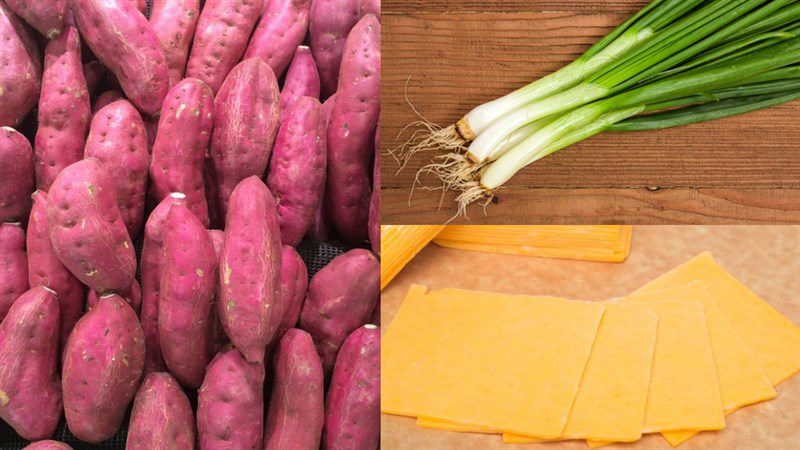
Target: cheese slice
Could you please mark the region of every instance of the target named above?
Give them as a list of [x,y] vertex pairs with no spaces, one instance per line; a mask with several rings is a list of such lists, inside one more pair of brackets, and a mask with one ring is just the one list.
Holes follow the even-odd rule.
[[559,225],[555,226],[543,225],[528,226],[510,225],[449,225],[433,241],[438,245],[461,250],[555,258],[608,262],[622,262],[628,257],[630,250],[632,227],[623,225]]
[[[703,299],[710,317],[723,315],[729,327],[720,320],[716,320],[716,326],[712,325],[711,336],[725,411],[729,413],[743,406],[775,397],[775,391],[766,387],[758,373],[762,373],[774,386],[800,371],[800,328],[760,298],[737,279],[720,267],[709,253],[705,252],[647,284],[636,292],[643,292],[701,282],[707,287],[716,308],[708,308],[709,299]],[[664,437],[674,446],[680,445],[698,433],[687,430],[665,433]],[[756,370],[751,363],[752,359],[756,361],[761,370]],[[746,351],[741,347],[740,342],[746,347]]]
[[382,340],[381,353],[382,363],[381,410],[385,413],[417,417],[427,417],[468,425],[548,438],[561,436],[574,400],[604,311],[604,305],[594,302],[581,302],[549,297],[514,296],[450,289],[428,292],[426,286],[411,286],[409,293]]
[[[561,439],[576,439],[593,438],[627,442],[636,441],[641,437],[651,372],[652,360],[656,341],[657,315],[647,307],[617,303],[607,305],[580,387]],[[526,437],[506,433],[502,439],[508,443],[524,443],[537,441]]]
[[776,385],[789,378],[800,370],[800,328],[760,298],[743,284],[717,264],[709,252],[705,252],[647,284],[639,291],[647,291],[688,284],[694,281],[701,281],[707,286],[720,309],[749,349],[771,382]]

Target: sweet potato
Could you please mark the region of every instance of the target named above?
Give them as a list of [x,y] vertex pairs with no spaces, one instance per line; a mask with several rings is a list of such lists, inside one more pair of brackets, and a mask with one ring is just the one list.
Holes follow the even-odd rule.
[[54,433],[61,417],[62,405],[61,385],[57,369],[59,338],[59,307],[54,292],[40,286],[32,289],[20,296],[8,313],[7,319],[0,324],[0,405],[0,418],[13,427],[16,432],[25,439],[36,440],[50,438]]
[[163,246],[167,215],[173,205],[186,205],[185,195],[181,193],[173,193],[159,203],[151,213],[146,223],[141,258],[141,274],[142,300],[141,323],[145,337],[146,347],[145,373],[166,371],[166,367],[163,358],[160,344],[158,326],[158,317],[160,298],[160,289],[163,260]]
[[324,420],[324,376],[320,361],[310,334],[298,329],[289,329],[280,341],[274,357],[274,378],[271,397],[267,414],[264,436],[264,450],[315,450],[319,448]]
[[262,0],[207,0],[203,8],[198,21],[191,51],[186,69],[186,77],[197,78],[203,81],[216,93],[220,88],[229,73],[242,58],[250,36],[262,12],[263,5]]
[[104,80],[106,75],[106,70],[102,63],[96,60],[83,64],[83,70],[88,92],[90,97],[94,94],[96,90]]
[[308,287],[308,277],[307,268],[303,260],[294,248],[284,244],[281,257],[281,301],[283,305],[283,313],[279,328],[278,338],[283,335],[286,331],[294,327],[298,322]]
[[296,48],[302,43],[306,35],[308,28],[311,0],[270,0],[251,38],[244,56],[245,59],[259,57],[268,63],[276,77],[280,78],[284,73],[289,65]]
[[61,34],[67,10],[67,0],[50,0],[46,1],[38,0],[6,0],[8,7],[40,33],[49,39],[57,38]]
[[[229,344],[229,340],[221,323],[218,313],[217,303],[221,297],[220,290],[220,285],[217,281],[214,297],[213,317],[212,336],[211,340],[214,353],[218,352],[225,345]],[[217,260],[217,271],[215,280],[219,280],[218,266],[221,255],[225,237],[224,231],[220,230],[207,230],[214,246]]]
[[376,130],[374,148],[375,152],[373,166],[373,180],[369,214],[369,235],[372,251],[380,258],[380,227],[381,209],[380,211],[381,197],[380,191],[381,185],[381,142],[380,125]]
[[242,62],[232,70],[220,89],[215,101],[216,115],[210,152],[214,165],[214,175],[216,179],[221,216],[226,217],[228,200],[234,188],[244,179],[251,176],[263,176],[267,166],[279,125],[279,93],[276,79],[268,65],[257,57]]
[[127,437],[126,450],[151,450],[160,449],[179,450],[195,448],[195,430],[194,415],[188,399],[175,379],[167,373],[151,373],[145,377],[135,397]]
[[103,162],[114,182],[118,202],[123,221],[132,239],[136,238],[141,230],[143,223],[149,161],[147,149],[147,137],[141,116],[128,100],[119,100],[104,107],[93,117],[84,152],[85,157],[94,157]]
[[206,200],[203,176],[203,166],[214,121],[214,96],[210,88],[200,80],[189,78],[182,81],[172,88],[164,102],[152,154],[150,173],[152,196],[156,201],[160,201],[172,192],[180,192],[186,195],[187,206],[206,228],[209,224],[208,208]]
[[216,283],[217,258],[211,238],[202,224],[186,206],[174,205],[168,213],[164,237],[164,252],[162,268],[158,320],[159,337],[163,356],[170,373],[185,387],[196,389],[201,385],[206,368],[211,358],[211,335],[213,323],[213,299]]
[[348,37],[341,67],[341,77],[328,128],[328,165],[326,194],[331,217],[339,233],[348,241],[358,243],[366,241],[368,237],[368,220],[371,189],[370,178],[374,133],[377,126],[380,109],[380,24],[373,15],[367,15],[355,26]]
[[34,156],[29,142],[22,134],[9,127],[1,127],[0,133],[0,222],[11,222],[23,220],[30,210],[31,204],[30,196],[34,187]]
[[363,17],[368,14],[372,14],[376,16],[379,21],[381,18],[381,0],[360,0],[360,8],[359,17]]
[[234,346],[251,362],[263,362],[266,345],[272,340],[279,327],[283,311],[280,300],[280,278],[281,248],[277,214],[274,200],[268,189],[258,177],[253,176],[242,181],[232,194],[225,229],[225,239],[220,260],[220,297],[217,303],[219,316],[226,332]]
[[119,100],[124,99],[123,95],[119,90],[112,89],[102,93],[97,97],[92,105],[92,110],[91,112],[93,117],[99,111],[106,106]]
[[42,441],[34,442],[24,448],[23,450],[74,450],[71,446],[65,443],[52,440],[44,440]]
[[367,325],[354,331],[344,342],[338,356],[327,396],[325,424],[325,450],[364,450],[377,448],[380,436],[380,331],[375,325]]
[[[306,234],[306,238],[316,241],[324,242],[330,240],[332,233],[333,227],[327,207],[325,199],[325,195],[323,195],[319,205],[315,212],[308,230]],[[325,129],[327,129],[334,103],[337,96],[334,92],[322,105],[323,118]],[[326,158],[327,156],[327,131],[326,133]]]
[[355,249],[333,259],[329,264],[314,275],[309,285],[307,297],[303,306],[298,327],[309,332],[313,338],[327,374],[333,369],[338,350],[348,335],[357,328],[367,323],[380,295],[379,280],[379,261],[369,250]]
[[35,40],[27,28],[4,2],[0,1],[0,62],[0,120],[0,126],[10,126],[14,127],[18,126],[36,104],[39,96],[42,72],[42,66],[40,54]]
[[53,247],[48,234],[47,209],[47,193],[38,191],[33,194],[33,205],[29,219],[26,237],[28,272],[28,280],[31,287],[44,286],[56,292],[60,310],[60,342],[61,350],[65,345],[68,337],[77,321],[83,313],[84,307],[84,286],[61,262],[58,258]]
[[92,51],[97,57],[118,79],[122,89],[134,105],[145,114],[154,115],[160,110],[162,102],[169,89],[169,76],[164,54],[159,41],[150,24],[141,12],[128,0],[69,0],[78,29]]
[[197,423],[198,449],[228,450],[245,450],[262,449],[264,402],[263,396],[264,368],[263,363],[248,363],[237,349],[229,349],[221,352],[213,359],[208,368],[202,385],[198,392]]
[[146,15],[147,9],[147,0],[129,0],[134,6],[141,14]]
[[67,424],[71,433],[81,440],[94,443],[105,441],[116,433],[125,416],[126,410],[136,391],[142,374],[145,351],[144,336],[133,309],[115,293],[101,298],[97,305],[79,320],[68,339],[63,360],[63,381],[64,407]]
[[5,318],[12,306],[19,297],[29,289],[27,259],[25,245],[25,231],[20,223],[0,223],[0,322]]
[[320,75],[322,99],[326,99],[336,92],[339,78],[339,71],[346,40],[348,35],[359,19],[359,0],[314,0],[311,8],[309,30],[311,50]]
[[309,47],[305,46],[299,46],[295,51],[292,61],[287,71],[280,97],[280,101],[281,118],[286,117],[290,109],[303,97],[312,97],[318,100],[320,93],[320,86],[319,75]]
[[132,284],[136,270],[136,260],[131,239],[124,225],[117,203],[116,191],[109,172],[97,158],[87,158],[65,168],[57,177],[47,197],[47,217],[50,239],[56,254],[63,264],[80,280],[92,289],[102,292],[124,290]]
[[80,37],[76,28],[71,26],[66,26],[63,33],[57,38],[48,41],[45,52],[44,69],[38,108],[38,128],[34,142],[34,149],[36,160],[37,189],[47,191],[63,168],[82,159],[90,117],[90,101],[81,61],[81,48]]
[[156,35],[161,43],[169,73],[170,86],[174,86],[183,79],[186,68],[190,46],[194,36],[200,11],[200,0],[154,0],[152,4],[150,22]]
[[[133,284],[125,290],[117,293],[120,297],[128,303],[134,311],[138,317],[140,315],[142,302],[142,294],[140,285],[138,281],[134,280]],[[86,300],[86,311],[91,310],[98,302],[102,295],[94,290],[89,290]]]
[[277,202],[282,243],[294,246],[299,244],[308,229],[319,206],[325,188],[326,144],[324,123],[320,103],[315,98],[303,97],[288,113],[283,119],[276,139],[267,182],[269,187]]

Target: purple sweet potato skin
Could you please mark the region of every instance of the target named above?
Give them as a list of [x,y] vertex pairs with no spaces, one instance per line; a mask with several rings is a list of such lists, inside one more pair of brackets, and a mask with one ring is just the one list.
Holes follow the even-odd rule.
[[115,102],[124,98],[123,94],[117,90],[113,89],[104,92],[97,97],[92,105],[92,114],[93,116],[99,111],[110,104]]
[[220,89],[215,100],[216,116],[210,152],[214,165],[214,172],[218,191],[221,216],[226,217],[228,200],[234,188],[244,179],[251,176],[263,176],[267,166],[279,125],[279,92],[276,78],[267,64],[258,58],[252,58],[242,62],[232,70]]
[[54,434],[62,411],[62,400],[61,385],[57,369],[59,338],[59,306],[54,294],[43,287],[35,287],[21,296],[8,313],[8,320],[4,320],[0,326],[0,401],[0,418],[13,427],[16,432],[25,439],[36,440],[49,438]]
[[165,57],[160,43],[149,22],[130,0],[69,0],[78,29],[92,51],[107,68],[115,74],[125,94],[138,109],[151,116],[158,112],[169,88],[169,76]]
[[23,450],[73,450],[73,448],[68,444],[52,440],[45,440],[32,443],[24,448]]
[[176,380],[166,372],[146,374],[136,395],[133,405],[126,443],[126,450],[151,450],[155,449],[176,450],[193,449],[195,445],[195,429],[194,416],[188,399]]
[[371,189],[370,176],[374,136],[380,111],[380,24],[375,16],[367,15],[355,26],[348,37],[342,62],[337,99],[334,104],[328,129],[328,168],[326,194],[332,219],[339,233],[348,241],[361,243],[368,239],[368,220]]
[[[128,288],[118,293],[118,295],[126,301],[136,313],[137,317],[140,315],[142,302],[142,293],[140,285],[138,281],[134,280],[133,284]],[[87,296],[86,303],[86,309],[91,310],[98,302],[101,296],[97,291],[90,290]]]
[[91,97],[104,79],[106,75],[106,70],[102,63],[96,60],[83,64],[83,70],[88,92]]
[[152,195],[156,201],[160,201],[174,191],[184,193],[189,208],[205,227],[209,225],[208,205],[206,201],[203,174],[204,163],[214,121],[214,95],[210,88],[200,80],[188,78],[175,85],[168,94],[163,106],[152,154],[150,173]]
[[8,222],[21,221],[29,211],[31,206],[30,196],[34,187],[34,156],[29,142],[22,134],[9,127],[1,127],[0,132],[0,181],[0,222]]
[[161,277],[162,273],[164,238],[167,216],[173,205],[186,205],[185,196],[176,194],[169,196],[160,202],[151,213],[146,223],[141,258],[141,272],[142,300],[141,323],[145,337],[146,347],[145,373],[166,371],[166,366],[163,359],[160,343],[158,325]]
[[147,136],[141,116],[128,100],[119,100],[104,107],[93,117],[84,153],[85,157],[95,157],[104,163],[114,181],[120,211],[126,227],[133,240],[140,234],[144,219],[145,197],[147,186],[149,159],[147,148]]
[[318,352],[321,356],[326,373],[330,373],[333,368],[339,348],[352,331],[368,322],[371,314],[380,295],[379,282],[380,265],[374,254],[367,250],[355,249],[335,258],[325,267],[315,274],[309,285],[307,297],[303,306],[299,323],[299,327],[309,332],[314,339]]
[[355,330],[346,340],[339,353],[327,396],[325,426],[325,450],[359,450],[376,449],[379,442],[380,434],[380,330],[371,324]]
[[274,379],[264,435],[264,450],[315,450],[319,448],[324,420],[324,376],[320,360],[310,334],[298,329],[289,329],[281,339],[275,353],[274,362]]
[[126,410],[136,391],[142,374],[145,352],[144,335],[133,310],[123,299],[115,295],[110,295],[101,298],[97,305],[79,320],[68,340],[65,350],[63,365],[63,380],[64,406],[67,424],[71,433],[81,440],[93,443],[101,442],[110,438],[116,433],[124,418]]
[[184,76],[188,59],[189,49],[194,36],[200,11],[200,0],[154,0],[152,4],[152,9],[150,19],[153,29],[161,44],[169,72],[170,86],[176,85]]
[[60,334],[60,343],[62,350],[75,324],[83,313],[84,307],[84,286],[61,262],[56,254],[48,234],[47,211],[47,193],[38,191],[33,194],[34,202],[29,219],[26,237],[26,243],[28,258],[28,279],[30,286],[45,286],[57,293],[61,319]]
[[294,246],[300,243],[310,226],[324,194],[326,170],[326,140],[322,108],[317,98],[303,97],[288,113],[283,119],[274,146],[267,183],[277,202],[282,243]]
[[164,240],[164,258],[162,267],[158,321],[159,334],[162,353],[169,371],[183,386],[194,389],[201,385],[206,368],[211,358],[211,337],[213,322],[213,299],[216,283],[217,258],[212,239],[196,216],[186,207],[178,205],[171,208],[167,218]]
[[25,246],[25,232],[20,223],[0,223],[0,322],[4,319],[13,305],[21,295],[29,289],[27,257]]
[[59,37],[48,41],[45,52],[44,69],[41,94],[39,100],[38,119],[39,125],[34,142],[34,149],[36,160],[37,189],[47,191],[58,174],[65,167],[82,159],[90,117],[90,101],[81,61],[81,46],[79,33],[75,27],[67,26]]
[[88,158],[66,167],[56,179],[47,197],[47,217],[50,239],[56,254],[63,264],[84,284],[99,292],[122,291],[133,283],[136,270],[136,261],[133,245],[119,210],[115,188],[110,175],[102,162],[95,158]]
[[[311,223],[307,232],[306,237],[313,240],[322,242],[330,240],[332,233],[333,227],[327,207],[324,194],[319,206],[315,212]],[[326,131],[329,122],[331,113],[337,96],[334,92],[322,105],[322,109],[324,118],[324,124]],[[326,158],[327,156],[327,135],[326,137]]]
[[262,445],[264,400],[263,401],[264,367],[263,363],[248,363],[237,349],[229,349],[221,352],[213,359],[208,368],[202,385],[198,392],[197,427],[199,449],[228,450],[249,450],[260,449]]
[[371,247],[375,254],[380,258],[380,240],[381,196],[380,192],[381,180],[381,140],[380,125],[376,130],[374,147],[375,151],[373,166],[373,185],[370,203],[369,218],[369,235]]
[[67,9],[67,0],[50,0],[46,1],[38,0],[6,0],[7,5],[19,16],[45,37],[49,39],[57,38],[62,32]]
[[[214,298],[213,318],[212,339],[212,348],[215,353],[230,342],[221,323],[218,312],[217,303],[221,297],[220,290],[220,285],[217,281]],[[216,280],[219,280],[219,263],[221,256],[225,238],[225,233],[221,230],[208,230],[208,233],[211,238],[215,250],[217,261],[217,267]]]
[[283,335],[286,331],[294,327],[298,322],[307,291],[308,285],[308,277],[307,268],[303,260],[293,246],[284,245],[281,257],[281,300],[283,304],[283,313],[279,328],[278,338]]
[[310,33],[310,45],[320,75],[322,99],[326,99],[336,92],[339,78],[339,71],[346,40],[348,35],[359,19],[359,0],[314,0],[311,8],[309,29]]
[[295,51],[292,61],[287,71],[282,90],[280,100],[281,117],[285,117],[289,110],[303,97],[312,97],[316,99],[320,97],[320,84],[318,71],[309,47],[305,46],[299,46]]
[[220,260],[220,297],[217,303],[217,310],[222,324],[233,345],[251,362],[263,362],[266,347],[278,330],[283,312],[280,297],[280,269],[282,249],[275,202],[270,192],[260,179],[254,176],[246,179],[239,184],[232,195],[225,228],[225,239]]
[[4,43],[0,47],[0,105],[0,126],[9,126],[16,127],[35,106],[39,95],[42,72],[42,66],[40,54],[35,40],[25,25],[11,10],[4,2],[0,2],[0,42]]
[[363,17],[368,14],[372,14],[376,16],[379,21],[381,18],[381,0],[360,0],[360,10],[359,17]]
[[195,34],[191,52],[186,69],[186,76],[202,80],[216,93],[220,88],[229,73],[242,58],[250,36],[262,12],[263,0],[208,0],[205,4],[200,15]]
[[308,29],[311,0],[269,0],[259,23],[250,39],[244,58],[259,57],[267,62],[277,77],[281,77],[289,65],[296,48],[303,42]]

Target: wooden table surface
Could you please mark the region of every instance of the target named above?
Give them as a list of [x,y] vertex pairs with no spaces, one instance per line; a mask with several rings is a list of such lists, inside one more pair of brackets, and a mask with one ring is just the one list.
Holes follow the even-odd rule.
[[[498,194],[499,202],[484,210],[473,205],[468,218],[475,223],[800,223],[800,101],[775,108],[719,121],[656,132],[603,134],[561,151],[521,171]],[[395,139],[403,127],[416,119],[404,96],[434,123],[449,125],[475,106],[505,94],[567,64],[614,27],[648,3],[641,0],[550,1],[540,0],[467,1],[463,0],[383,0],[382,134],[384,151],[399,144]],[[429,161],[431,154],[420,154],[398,175],[396,161],[383,155],[382,222],[388,224],[441,223],[453,217],[455,195],[417,189],[409,202],[410,188],[417,170]],[[427,179],[427,186],[436,186],[433,179]]]
[[[704,251],[710,251],[717,262],[794,323],[800,325],[800,226],[636,226],[633,230],[630,257],[623,263],[601,263],[470,252],[444,248],[431,244],[420,252],[382,292],[382,333],[388,329],[411,284],[423,284],[431,289],[454,288],[489,291],[507,294],[546,295],[576,299],[599,301],[626,295],[660,275]],[[678,450],[717,450],[800,449],[800,375],[796,374],[776,387],[778,395],[775,399],[742,408],[726,417],[727,428],[717,432],[704,432],[680,446]],[[386,450],[424,449],[433,450],[587,450],[586,443],[577,441],[541,444],[513,445],[503,444],[498,436],[419,429],[413,419],[382,414],[382,448]],[[672,448],[660,435],[648,435],[637,443],[608,446],[608,450],[667,450]],[[502,269],[476,271],[476,267]]]

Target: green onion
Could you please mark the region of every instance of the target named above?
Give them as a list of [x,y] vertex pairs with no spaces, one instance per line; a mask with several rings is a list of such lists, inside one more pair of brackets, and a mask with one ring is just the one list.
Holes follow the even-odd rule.
[[638,107],[644,110],[647,104],[661,102],[676,98],[698,94],[711,89],[729,87],[734,83],[777,68],[800,62],[800,38],[795,38],[739,58],[727,65],[709,69],[702,68],[675,75],[582,107],[563,116],[530,136],[487,167],[480,181],[481,186],[487,191],[491,192],[504,183],[513,175],[531,162],[540,159],[539,155],[551,144],[571,131],[585,126],[604,114],[612,111]]

